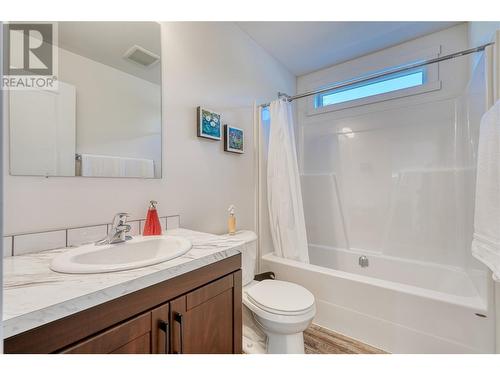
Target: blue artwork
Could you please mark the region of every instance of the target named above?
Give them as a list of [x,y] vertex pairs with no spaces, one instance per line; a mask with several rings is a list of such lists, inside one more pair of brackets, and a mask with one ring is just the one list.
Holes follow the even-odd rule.
[[211,139],[220,140],[221,138],[221,115],[212,111],[208,110],[198,107],[198,127],[197,133],[199,137],[207,138]]
[[225,125],[225,132],[224,147],[225,151],[239,153],[244,153],[244,130],[226,125]]

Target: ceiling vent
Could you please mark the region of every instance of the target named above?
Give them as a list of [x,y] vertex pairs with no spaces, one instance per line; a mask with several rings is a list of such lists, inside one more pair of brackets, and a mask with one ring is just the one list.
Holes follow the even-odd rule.
[[148,50],[137,45],[134,45],[125,53],[123,57],[128,61],[146,68],[150,67],[156,64],[160,60],[159,56]]

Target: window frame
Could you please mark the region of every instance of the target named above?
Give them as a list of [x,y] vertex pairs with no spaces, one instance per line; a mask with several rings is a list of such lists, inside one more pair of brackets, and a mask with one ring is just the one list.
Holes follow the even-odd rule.
[[[309,99],[307,115],[314,115],[356,107],[375,103],[424,93],[441,89],[441,82],[439,79],[439,64],[433,64],[407,71],[401,72],[360,83],[347,86],[343,88],[326,92],[322,94],[316,94]],[[424,84],[383,93],[323,106],[317,107],[317,101],[319,96],[327,95],[332,92],[343,91],[373,83],[383,81],[400,76],[407,75],[417,71],[423,71],[424,75]],[[416,61],[438,57],[441,50],[441,45],[420,53],[420,58],[414,55],[405,59],[401,59],[402,63],[367,72],[358,77],[361,77],[393,69]],[[332,83],[327,86],[343,81],[338,79],[332,79]],[[310,87],[311,91],[322,87],[318,85],[315,87]]]
[[[323,108],[332,105],[340,104],[362,99],[366,98],[370,98],[375,96],[382,95],[407,89],[414,88],[422,86],[426,84],[428,80],[427,73],[427,67],[421,67],[410,70],[391,74],[363,82],[350,85],[337,89],[314,95],[314,100],[315,108]],[[324,97],[329,95],[347,91],[354,89],[363,87],[378,83],[392,80],[398,78],[409,76],[416,73],[422,73],[422,83],[417,85],[392,90],[382,93],[375,94],[363,96],[358,98],[346,100],[336,103],[321,105],[320,104]]]

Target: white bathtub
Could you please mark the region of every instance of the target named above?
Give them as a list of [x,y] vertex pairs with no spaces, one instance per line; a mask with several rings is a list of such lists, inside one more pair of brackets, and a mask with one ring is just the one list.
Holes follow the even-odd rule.
[[[474,283],[467,273],[458,268],[442,266],[437,264],[406,260],[375,254],[368,254],[350,250],[344,250],[310,245],[309,250],[311,265],[279,258],[270,253],[262,257],[262,271],[274,271],[277,278],[297,283],[306,287],[315,295],[318,311],[314,323],[393,353],[494,353],[494,316],[487,304],[491,291],[487,290],[486,274],[479,274]],[[367,255],[370,266],[363,268],[357,264],[360,255]]]

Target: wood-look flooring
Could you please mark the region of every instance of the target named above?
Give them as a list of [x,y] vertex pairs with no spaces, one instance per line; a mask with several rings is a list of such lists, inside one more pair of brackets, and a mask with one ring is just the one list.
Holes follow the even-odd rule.
[[304,333],[305,354],[386,354],[386,352],[351,338],[313,324]]

